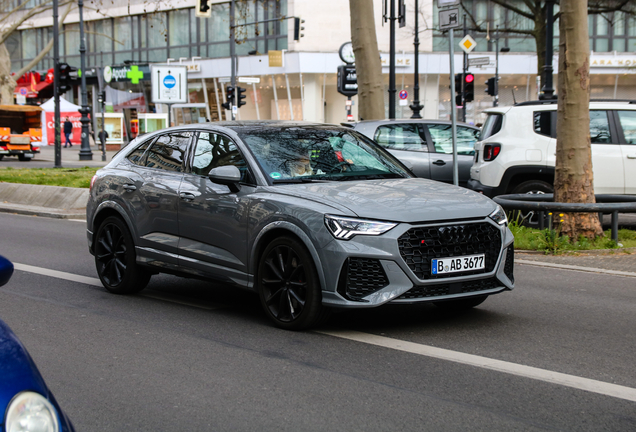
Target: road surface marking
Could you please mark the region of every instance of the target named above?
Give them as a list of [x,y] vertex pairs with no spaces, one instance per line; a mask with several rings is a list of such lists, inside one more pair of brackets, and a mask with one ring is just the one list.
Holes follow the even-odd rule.
[[435,347],[381,336],[354,331],[342,330],[344,331],[316,331],[322,334],[410,353],[449,361],[510,374],[582,390],[626,400],[636,402],[636,389],[628,387],[576,376],[484,357]]
[[601,273],[622,276],[632,277],[636,277],[636,272],[632,272],[609,270],[589,267],[561,264],[546,263],[544,262],[527,260],[515,259],[515,263],[538,266],[572,270],[588,272]]
[[[15,269],[18,270],[51,277],[103,288],[103,285],[99,279],[95,278],[78,275],[71,273],[53,270],[19,263],[13,263]],[[165,296],[157,292],[147,293],[138,294],[141,296],[154,299],[188,306],[206,310],[211,310],[223,308],[225,306],[223,305],[208,306],[180,299],[170,298],[173,296]]]

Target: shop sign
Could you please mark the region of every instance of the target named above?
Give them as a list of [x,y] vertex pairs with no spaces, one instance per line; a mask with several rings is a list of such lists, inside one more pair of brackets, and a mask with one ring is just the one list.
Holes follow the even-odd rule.
[[112,81],[119,82],[129,81],[133,84],[137,84],[141,81],[146,81],[150,80],[150,69],[148,65],[129,65],[124,66],[104,66],[103,78],[108,84]]
[[284,67],[283,52],[284,51],[278,50],[269,50],[268,53],[269,63],[269,67]]
[[188,72],[196,73],[201,72],[201,67],[199,63],[192,63],[190,64],[186,64]]
[[632,68],[636,67],[636,55],[615,55],[617,56],[610,55],[604,56],[592,55],[590,61],[590,67],[594,67],[627,68]]
[[[398,67],[410,67],[412,63],[410,57],[402,56],[398,57],[397,55],[395,61],[395,66]],[[382,67],[389,67],[390,65],[390,58],[389,54],[381,54],[381,61]]]

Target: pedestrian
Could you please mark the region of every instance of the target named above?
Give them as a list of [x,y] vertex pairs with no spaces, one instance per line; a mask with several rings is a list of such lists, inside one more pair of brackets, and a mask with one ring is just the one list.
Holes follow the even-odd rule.
[[73,129],[73,125],[68,116],[67,116],[64,123],[64,133],[66,140],[66,144],[65,142],[64,148],[68,147],[66,146],[72,147],[72,144],[70,140],[70,136],[72,133]]
[[[98,133],[98,137],[100,141],[100,146],[102,142],[105,147],[105,145],[107,140],[109,136],[108,132],[104,130],[102,130]],[[102,150],[104,150],[104,146],[103,148],[102,146]]]

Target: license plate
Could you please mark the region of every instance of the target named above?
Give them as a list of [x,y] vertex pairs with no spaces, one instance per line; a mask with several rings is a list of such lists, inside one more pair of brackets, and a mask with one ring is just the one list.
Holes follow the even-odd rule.
[[454,257],[440,258],[432,260],[432,267],[431,274],[443,274],[467,271],[483,269],[485,268],[485,254]]
[[34,156],[34,154],[26,153],[22,155],[25,157],[28,158],[33,158]]

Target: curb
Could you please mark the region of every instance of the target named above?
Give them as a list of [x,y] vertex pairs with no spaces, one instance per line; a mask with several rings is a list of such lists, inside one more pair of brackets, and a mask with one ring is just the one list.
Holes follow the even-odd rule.
[[515,264],[531,265],[532,266],[545,267],[580,271],[593,273],[597,273],[608,274],[617,276],[632,277],[636,278],[636,272],[630,272],[611,270],[588,267],[572,265],[547,263],[540,261],[523,260],[515,259]]

